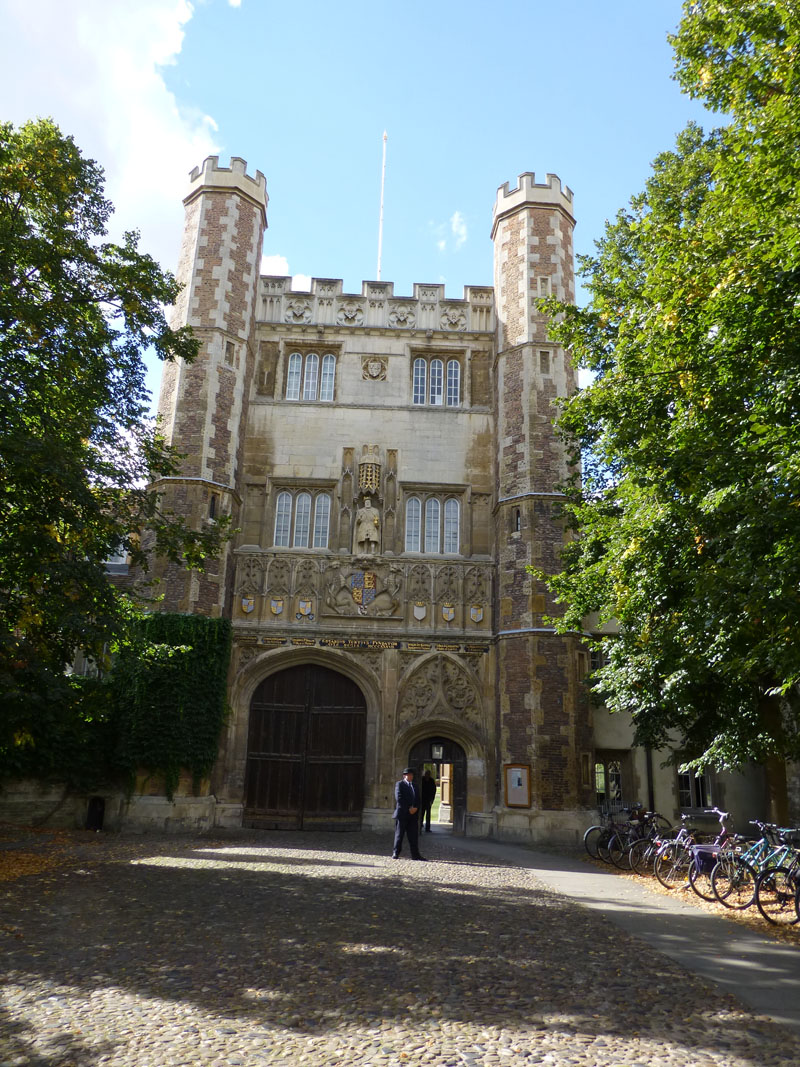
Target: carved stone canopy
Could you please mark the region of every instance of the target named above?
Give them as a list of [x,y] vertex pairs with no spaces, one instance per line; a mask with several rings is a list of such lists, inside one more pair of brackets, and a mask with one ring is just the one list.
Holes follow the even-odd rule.
[[378,445],[363,445],[362,455],[359,465],[358,489],[363,494],[368,494],[374,497],[380,497],[381,477],[381,470],[380,451]]

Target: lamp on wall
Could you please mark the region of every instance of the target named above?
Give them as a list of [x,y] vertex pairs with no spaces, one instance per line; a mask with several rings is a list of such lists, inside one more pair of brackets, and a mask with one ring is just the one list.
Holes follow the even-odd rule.
[[443,758],[443,745],[439,744],[431,744],[431,759],[435,761],[441,761]]

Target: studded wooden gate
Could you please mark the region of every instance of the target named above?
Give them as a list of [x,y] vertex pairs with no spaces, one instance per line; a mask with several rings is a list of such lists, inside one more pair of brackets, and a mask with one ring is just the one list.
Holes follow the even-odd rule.
[[366,722],[366,702],[357,684],[332,669],[311,664],[291,667],[268,677],[260,684],[251,700],[243,825],[260,828],[350,830],[360,829],[363,804]]

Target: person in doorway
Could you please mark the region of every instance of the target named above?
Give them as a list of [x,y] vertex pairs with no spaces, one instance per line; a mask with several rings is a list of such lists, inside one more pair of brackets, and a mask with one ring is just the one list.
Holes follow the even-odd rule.
[[395,805],[393,816],[395,821],[395,831],[392,858],[399,859],[404,837],[407,836],[412,860],[425,860],[420,854],[418,845],[419,793],[418,787],[414,783],[414,769],[408,766],[403,772],[403,776],[395,785],[394,795]]
[[427,768],[423,773],[422,779],[420,785],[420,832],[424,829],[427,833],[431,831],[431,811],[437,790],[437,785],[435,780]]

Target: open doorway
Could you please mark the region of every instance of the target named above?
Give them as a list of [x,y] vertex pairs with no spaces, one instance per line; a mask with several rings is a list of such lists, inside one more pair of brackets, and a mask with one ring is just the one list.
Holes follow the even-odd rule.
[[422,740],[414,745],[409,756],[409,765],[415,767],[419,781],[427,768],[437,783],[437,791],[432,810],[432,828],[447,829],[459,834],[465,833],[467,798],[466,754],[461,746],[449,739],[438,736]]

